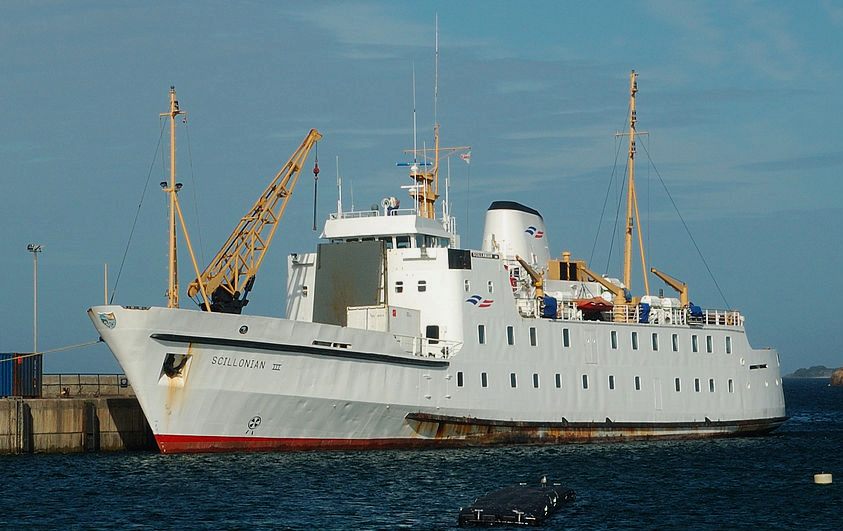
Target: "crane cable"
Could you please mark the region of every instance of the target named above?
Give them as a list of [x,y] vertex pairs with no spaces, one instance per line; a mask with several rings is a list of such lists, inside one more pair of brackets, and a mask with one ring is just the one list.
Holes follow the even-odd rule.
[[314,178],[314,187],[313,210],[313,219],[312,230],[315,232],[317,229],[316,219],[317,215],[317,195],[318,179],[318,175],[320,171],[318,164],[318,142],[314,142],[315,158],[314,166],[313,170]]
[[137,209],[124,252],[109,301],[109,305],[113,303],[121,275],[130,246],[139,216],[141,208],[148,186],[151,175],[160,147],[164,129],[166,124],[163,120],[159,120],[161,124],[158,140],[153,158],[149,168],[148,174],[146,180]]

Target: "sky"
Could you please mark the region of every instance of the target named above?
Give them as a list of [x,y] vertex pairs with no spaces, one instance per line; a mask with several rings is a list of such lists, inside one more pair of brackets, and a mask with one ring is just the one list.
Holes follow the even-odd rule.
[[[180,197],[201,263],[207,263],[251,204],[313,126],[321,131],[318,219],[336,208],[336,156],[344,179],[346,207],[365,209],[389,195],[402,198],[408,183],[402,150],[412,146],[412,76],[415,69],[419,143],[432,143],[435,16],[440,28],[439,118],[442,145],[471,145],[471,164],[452,163],[450,195],[464,247],[479,248],[485,210],[493,200],[515,200],[543,212],[552,254],[568,250],[600,271],[620,276],[617,235],[611,237],[625,155],[615,133],[626,126],[630,70],[639,71],[638,128],[642,132],[636,178],[649,263],[689,283],[692,301],[704,307],[741,309],[752,345],[779,349],[785,373],[809,365],[843,366],[842,315],[833,304],[843,287],[843,183],[843,97],[843,4],[836,2],[685,2],[681,1],[537,2],[99,2],[79,1],[0,3],[0,184],[2,188],[0,353],[33,350],[33,258],[25,246],[38,242],[38,350],[50,350],[97,339],[86,308],[103,302],[104,263],[117,304],[164,305],[166,284],[166,202],[157,182],[166,179],[167,136],[158,144],[170,85],[175,85],[188,123],[178,123]],[[283,316],[286,255],[314,249],[319,235],[311,230],[313,181],[308,171],[300,182],[255,285],[247,313]],[[46,372],[120,372],[103,344],[45,355]],[[180,270],[183,288],[193,277],[186,259]],[[633,290],[640,294],[641,276],[633,278]],[[663,285],[651,277],[651,292]]]

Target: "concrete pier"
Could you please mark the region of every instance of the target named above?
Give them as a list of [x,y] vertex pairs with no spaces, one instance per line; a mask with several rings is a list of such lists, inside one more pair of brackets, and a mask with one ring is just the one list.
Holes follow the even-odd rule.
[[76,397],[54,398],[25,398],[13,397],[0,399],[0,454],[35,453],[66,453],[95,451],[154,450],[156,446],[151,431],[135,397]]

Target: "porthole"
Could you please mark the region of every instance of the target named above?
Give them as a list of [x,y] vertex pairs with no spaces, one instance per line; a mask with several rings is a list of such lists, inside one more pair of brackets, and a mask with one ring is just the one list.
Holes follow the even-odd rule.
[[239,329],[239,333],[242,334],[246,334],[248,331],[248,326],[244,325],[242,325]]

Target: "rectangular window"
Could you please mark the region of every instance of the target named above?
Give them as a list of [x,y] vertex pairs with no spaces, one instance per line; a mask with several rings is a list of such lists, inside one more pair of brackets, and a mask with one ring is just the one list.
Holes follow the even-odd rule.
[[617,331],[613,330],[610,333],[611,344],[611,348],[613,349],[617,349],[618,348],[618,344]]
[[418,282],[417,289],[418,287],[418,292],[425,292],[427,287],[426,282],[425,280],[419,280]]
[[464,279],[464,289],[466,293],[470,292],[470,281],[466,279],[465,281]]
[[699,349],[698,342],[698,336],[694,334],[693,336],[692,334],[692,352],[697,353]]
[[537,339],[536,328],[534,327],[530,327],[529,329],[530,345],[533,346],[537,346]]
[[588,389],[588,376],[585,374],[583,374],[582,377],[582,385],[583,389]]
[[637,350],[638,348],[638,333],[636,332],[632,332],[631,335],[632,350]]
[[726,354],[731,354],[732,352],[732,346],[731,337],[726,335],[725,340],[725,348]]
[[487,374],[486,372],[482,372],[481,375],[481,386],[484,388],[488,387],[488,383]]
[[478,341],[481,345],[486,343],[486,330],[485,325],[481,324],[479,325],[478,326]]
[[652,348],[654,352],[658,350],[659,346],[658,335],[657,333],[652,333]]
[[729,379],[728,382],[728,391],[729,393],[733,393],[734,391],[733,379]]
[[489,293],[493,293],[494,290],[492,281],[488,281],[487,284],[487,289]]
[[614,390],[615,388],[615,382],[614,377],[613,375],[609,375],[608,378],[608,385],[610,390]]
[[396,281],[395,284],[395,293],[402,293],[404,288],[403,283],[403,281]]
[[713,351],[713,345],[712,336],[708,335],[707,337],[706,335],[706,347],[707,353],[712,353]]
[[673,333],[671,338],[672,342],[672,350],[677,353],[679,349],[679,345],[678,334]]
[[561,375],[558,373],[556,373],[555,376],[555,380],[556,388],[561,388]]
[[713,379],[709,379],[709,391],[712,393],[716,392],[715,391],[715,380]]
[[700,382],[699,378],[695,378],[694,382],[695,392],[700,392]]
[[680,378],[676,377],[678,378],[675,378],[675,388],[676,392],[680,392],[681,389]]
[[640,392],[641,388],[640,376],[635,376],[634,378],[634,382],[635,390]]
[[463,387],[464,383],[463,373],[464,372],[461,371],[457,372],[457,387]]
[[439,325],[427,325],[425,331],[426,338],[430,339],[429,340],[429,344],[433,345],[438,344],[439,335],[440,331],[439,329]]
[[570,336],[569,329],[565,328],[563,328],[563,346],[567,348],[568,347],[570,347]]
[[510,378],[511,386],[512,388],[516,388],[517,386],[516,374],[515,373],[511,373]]
[[506,330],[507,342],[508,345],[514,345],[514,327],[512,326],[507,326]]
[[536,373],[534,373],[533,376],[533,384],[534,388],[539,388],[539,375]]
[[401,236],[396,236],[396,248],[400,249],[405,248],[411,248],[410,237],[411,236],[405,235]]

